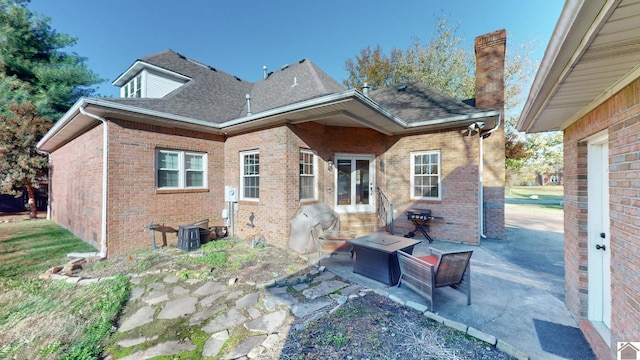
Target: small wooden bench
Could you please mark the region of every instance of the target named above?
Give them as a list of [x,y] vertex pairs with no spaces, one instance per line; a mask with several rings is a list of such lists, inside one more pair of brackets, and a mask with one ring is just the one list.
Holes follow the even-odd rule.
[[430,311],[434,311],[435,307],[434,303],[434,292],[435,288],[444,287],[449,286],[467,295],[467,305],[471,305],[470,272],[470,259],[473,251],[445,252],[430,248],[430,255],[417,257],[398,250],[398,260],[401,272],[398,287],[405,285],[429,301]]

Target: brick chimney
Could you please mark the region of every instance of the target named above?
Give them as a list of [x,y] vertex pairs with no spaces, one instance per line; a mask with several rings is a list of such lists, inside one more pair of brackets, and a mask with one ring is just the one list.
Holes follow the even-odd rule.
[[506,46],[506,31],[502,29],[475,38],[474,45],[476,57],[476,107],[480,109],[489,110],[503,110],[504,104],[504,69]]
[[[482,179],[483,193],[484,233],[488,238],[505,239],[504,203],[505,153],[504,116],[500,127],[492,132],[489,137],[482,140],[483,148],[483,172]],[[504,75],[506,44],[506,31],[503,29],[476,37],[474,43],[476,58],[476,99],[475,104],[476,108],[484,110],[498,110],[504,113]]]

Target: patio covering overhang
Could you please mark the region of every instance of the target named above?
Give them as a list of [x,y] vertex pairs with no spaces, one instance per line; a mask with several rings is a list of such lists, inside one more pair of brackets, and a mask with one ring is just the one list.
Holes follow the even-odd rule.
[[99,123],[95,118],[82,114],[81,109],[88,113],[106,119],[120,119],[172,128],[177,128],[222,135],[232,135],[283,124],[294,124],[313,121],[328,126],[361,127],[370,128],[389,136],[407,134],[426,131],[433,131],[449,128],[465,127],[477,121],[485,122],[485,130],[498,125],[501,112],[496,110],[479,111],[475,113],[436,119],[430,119],[408,122],[396,116],[355,89],[342,92],[328,95],[230,120],[220,123],[215,123],[202,119],[197,119],[130,106],[107,99],[81,98],[74,105],[37,144],[39,151],[52,152]]
[[640,23],[640,0],[567,0],[551,38],[516,127],[520,131],[531,133],[548,131],[563,130],[640,76],[640,36],[637,28]]

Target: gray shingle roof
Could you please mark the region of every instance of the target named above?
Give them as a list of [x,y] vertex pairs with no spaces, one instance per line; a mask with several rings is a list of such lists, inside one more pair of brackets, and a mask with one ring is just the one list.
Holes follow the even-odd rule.
[[252,114],[324,95],[345,90],[341,85],[310,61],[305,59],[270,74],[267,78],[254,83],[245,81],[225,72],[181,55],[171,50],[167,50],[162,52],[143,57],[141,61],[184,75],[192,79],[186,84],[160,99],[128,98],[107,99],[110,101],[151,110],[158,111],[218,123],[242,117],[247,115],[246,93],[251,95],[251,106]]
[[370,92],[369,97],[377,103],[408,123],[447,118],[484,112],[486,110],[481,110],[467,104],[442,93],[430,87],[420,83],[414,82],[398,87],[390,87]]
[[187,83],[160,99],[142,99],[138,98],[118,99],[108,99],[111,101],[148,109],[217,123],[239,117],[245,102],[245,95],[251,92],[253,84],[238,78],[232,75],[183,56],[171,50],[161,52],[144,57],[140,60],[175,72],[192,78]]

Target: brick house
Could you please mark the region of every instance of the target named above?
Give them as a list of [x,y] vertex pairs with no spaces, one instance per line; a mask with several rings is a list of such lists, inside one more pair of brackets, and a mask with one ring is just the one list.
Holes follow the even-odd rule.
[[[235,235],[246,238],[259,236],[275,246],[287,246],[291,219],[302,205],[323,202],[340,214],[341,229],[363,234],[385,229],[377,214],[382,193],[395,205],[395,234],[403,234],[413,229],[403,212],[414,207],[428,208],[442,219],[433,223],[429,234],[440,240],[478,244],[481,237],[504,238],[504,182],[503,81],[506,34],[504,30],[477,37],[477,96],[474,107],[416,83],[375,91],[346,89],[307,59],[268,73],[253,84],[170,50],[140,58],[113,82],[121,89],[121,98],[84,98],[79,100],[40,141],[37,148],[50,154],[51,165],[50,218],[102,251],[102,256],[112,256],[151,247],[151,234],[144,227],[152,222],[175,226],[209,218],[211,226],[224,224],[221,214],[226,209]],[[225,199],[225,190],[237,189],[238,200]]]
[[638,341],[640,335],[640,184],[638,180],[640,172],[640,39],[637,25],[640,21],[640,1],[567,1],[555,29],[517,126],[519,130],[531,133],[562,129],[564,138],[565,277],[565,301],[598,357],[602,359],[616,358],[616,342]]

